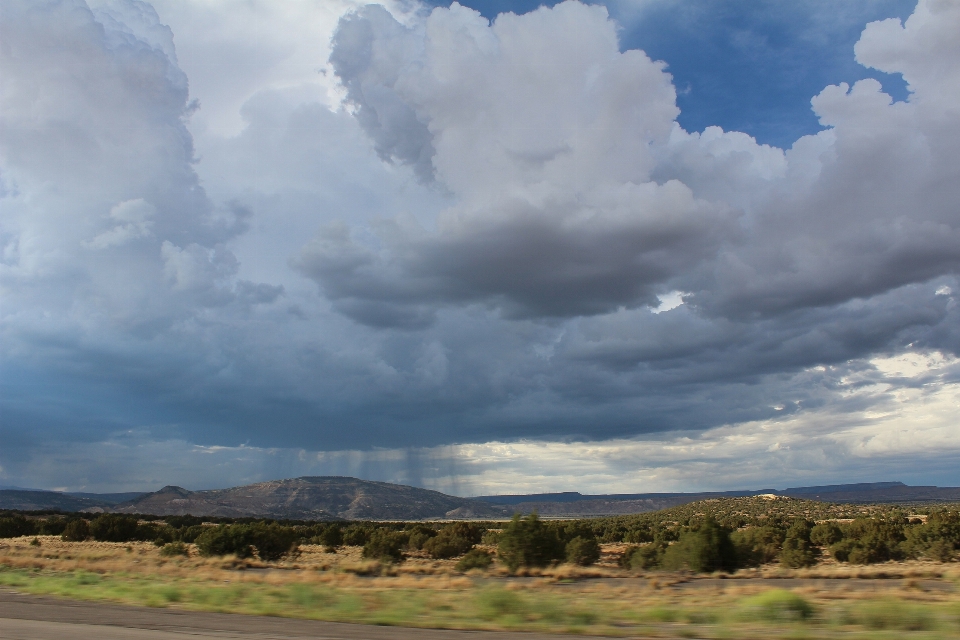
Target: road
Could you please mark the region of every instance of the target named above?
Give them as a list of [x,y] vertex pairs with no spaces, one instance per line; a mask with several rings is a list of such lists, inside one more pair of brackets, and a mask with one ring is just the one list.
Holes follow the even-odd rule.
[[0,639],[9,640],[192,640],[198,638],[211,638],[257,640],[293,640],[306,638],[328,640],[568,640],[570,637],[525,633],[436,630],[337,623],[253,616],[132,607],[40,597],[0,590]]

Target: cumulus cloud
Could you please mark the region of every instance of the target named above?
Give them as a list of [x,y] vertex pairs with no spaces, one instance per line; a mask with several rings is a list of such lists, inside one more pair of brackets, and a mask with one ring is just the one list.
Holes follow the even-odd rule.
[[504,13],[491,25],[476,12],[454,4],[448,9],[435,9],[419,28],[404,27],[381,8],[370,7],[342,19],[331,58],[360,122],[384,157],[416,165],[418,175],[433,177],[458,197],[458,203],[439,214],[432,232],[404,219],[384,220],[373,229],[379,248],[365,246],[340,227],[325,231],[303,250],[298,264],[346,312],[362,322],[370,317],[355,310],[391,309],[396,317],[424,317],[423,306],[482,301],[500,307],[508,317],[565,317],[609,311],[623,305],[658,304],[656,295],[666,282],[713,254],[737,217],[730,206],[698,200],[685,184],[671,179],[659,184],[649,178],[657,160],[651,149],[668,141],[677,111],[669,74],[639,51],[619,52],[615,26],[603,8],[570,3],[520,16]]
[[[958,12],[952,3],[924,0],[908,20],[869,24],[854,52],[861,63],[904,76],[912,94],[896,103],[873,80],[824,88],[811,105],[827,129],[780,150],[735,131],[682,129],[669,68],[638,50],[620,51],[616,25],[601,7],[571,2],[490,21],[457,4],[437,9],[256,4],[231,12],[208,40],[200,37],[222,11],[213,5],[132,2],[9,3],[4,7],[0,120],[0,284],[2,291],[0,474],[50,486],[86,484],[98,452],[158,452],[157,461],[220,459],[232,483],[288,472],[336,472],[494,492],[496,468],[518,489],[608,487],[633,464],[637,488],[703,488],[696,473],[710,473],[727,484],[839,469],[853,459],[866,480],[881,461],[931,455],[930,442],[954,456],[945,427],[916,428],[909,443],[894,433],[948,406],[960,340],[957,304],[960,123],[955,108]],[[736,455],[763,462],[754,476],[722,475]],[[932,377],[882,368],[910,352]],[[250,11],[272,26],[259,51]],[[136,485],[136,465],[101,486]],[[889,424],[874,418],[877,411],[902,416]],[[574,465],[583,485],[565,485]],[[216,484],[198,472],[196,486]]]

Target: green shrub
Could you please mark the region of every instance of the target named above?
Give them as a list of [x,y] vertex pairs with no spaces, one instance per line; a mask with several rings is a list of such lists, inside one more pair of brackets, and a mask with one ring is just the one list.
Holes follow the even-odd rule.
[[439,559],[450,558],[464,554],[472,548],[473,544],[470,540],[457,536],[445,530],[436,536],[429,539],[422,545],[422,549],[428,553],[432,558]]
[[601,551],[600,546],[595,537],[588,537],[588,538],[577,536],[567,543],[565,550],[566,558],[567,562],[582,566],[588,566],[593,564],[600,559]]
[[697,572],[711,572],[719,570],[732,571],[737,568],[736,551],[730,539],[730,532],[711,518],[707,518],[698,528],[684,532],[677,543],[668,547],[664,553],[661,564],[662,568],[670,570],[688,569]]
[[499,545],[501,535],[501,531],[491,530],[487,530],[483,535],[481,539],[481,543],[485,545],[495,546]]
[[547,526],[534,513],[523,519],[517,513],[502,531],[498,547],[498,556],[512,573],[522,566],[542,567],[562,558],[564,550],[555,529]]
[[180,556],[190,557],[189,547],[182,542],[171,542],[162,546],[160,550],[160,555],[165,557]]
[[736,553],[738,566],[756,566],[772,562],[777,558],[784,540],[784,533],[781,529],[771,526],[755,526],[732,532],[730,537]]
[[659,568],[663,559],[663,555],[668,546],[667,542],[659,540],[649,544],[637,547],[629,547],[621,556],[619,563],[625,568],[636,570],[649,570]]
[[219,525],[214,527],[206,527],[203,531],[194,541],[201,556],[220,556],[232,554],[240,558],[247,558],[252,557],[254,552],[252,540],[246,525]]
[[343,532],[343,544],[349,546],[365,546],[373,532],[373,528],[368,526],[358,524],[354,524],[346,528]]
[[812,617],[814,613],[814,607],[806,600],[793,592],[779,589],[775,589],[744,600],[742,604],[744,616],[751,619],[758,618],[773,622],[806,620]]
[[321,544],[328,550],[335,550],[339,547],[344,544],[343,530],[339,524],[333,523],[325,527],[317,537],[317,541]]
[[274,523],[268,524],[256,523],[249,526],[251,531],[252,541],[259,558],[264,561],[273,561],[296,551],[299,534],[293,527],[285,526]]
[[206,531],[209,527],[205,527],[201,525],[192,525],[177,529],[175,536],[178,540],[188,544],[195,543],[198,537]]
[[817,553],[813,547],[806,541],[798,538],[787,538],[784,543],[780,556],[780,560],[782,565],[787,568],[800,568],[812,566],[817,563]]
[[14,516],[0,518],[0,538],[11,538],[37,534],[39,528],[35,522],[27,519],[21,515],[14,515]]
[[381,528],[373,532],[364,546],[362,554],[364,558],[375,559],[385,562],[395,563],[403,560],[402,548],[406,545],[409,538],[402,533]]
[[55,536],[60,535],[64,532],[67,522],[65,518],[56,517],[54,518],[48,518],[40,523],[38,533],[41,535],[50,535]]
[[457,571],[465,572],[472,569],[486,569],[492,564],[492,559],[489,553],[480,549],[472,549],[464,555],[464,557],[459,561],[455,567]]
[[137,539],[138,519],[133,516],[118,514],[101,514],[90,523],[90,534],[96,541],[115,542],[128,542]]
[[812,528],[810,534],[810,540],[812,544],[823,547],[827,547],[836,543],[842,539],[843,535],[840,527],[833,523],[821,523]]
[[90,528],[88,522],[83,519],[77,519],[67,522],[61,535],[63,541],[80,542],[86,540],[90,535]]

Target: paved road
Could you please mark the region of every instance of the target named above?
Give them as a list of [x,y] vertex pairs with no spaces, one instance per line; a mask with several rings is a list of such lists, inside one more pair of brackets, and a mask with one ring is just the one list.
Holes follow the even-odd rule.
[[199,638],[228,638],[250,640],[292,640],[308,638],[326,640],[568,640],[560,636],[540,634],[433,630],[361,625],[251,616],[132,607],[89,603],[28,595],[0,590],[0,640],[187,640]]

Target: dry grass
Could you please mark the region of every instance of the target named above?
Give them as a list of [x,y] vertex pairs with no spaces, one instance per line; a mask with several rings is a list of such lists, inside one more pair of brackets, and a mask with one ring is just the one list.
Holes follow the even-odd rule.
[[[921,562],[893,563],[861,567],[827,563],[811,569],[786,571],[772,566],[725,576],[698,576],[664,573],[627,573],[615,565],[620,545],[605,545],[601,563],[593,567],[558,566],[510,577],[502,568],[459,574],[454,569],[457,560],[434,560],[416,552],[403,564],[385,567],[361,558],[359,548],[347,547],[332,555],[318,546],[304,545],[297,557],[269,564],[232,558],[202,558],[193,549],[189,557],[162,557],[153,543],[69,543],[41,535],[39,547],[30,545],[32,537],[0,540],[0,584],[27,592],[146,605],[397,625],[475,629],[517,629],[619,636],[727,638],[960,638],[960,566]],[[788,605],[798,598],[810,605],[810,619],[793,619]]]

